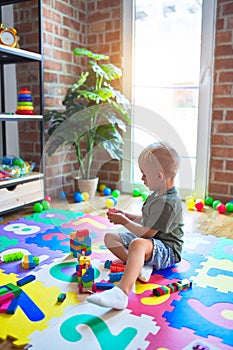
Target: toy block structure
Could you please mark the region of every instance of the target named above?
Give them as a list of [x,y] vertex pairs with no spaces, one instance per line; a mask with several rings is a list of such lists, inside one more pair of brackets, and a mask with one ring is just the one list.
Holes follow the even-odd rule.
[[39,266],[39,258],[33,255],[24,255],[22,263],[22,267],[25,269],[32,269],[36,267],[38,264]]
[[83,252],[79,259],[79,265],[77,265],[77,271],[78,281],[79,293],[83,293],[92,291],[96,291],[96,289],[94,281],[94,269],[91,265],[91,262],[90,257],[86,257]]
[[70,236],[70,250],[74,257],[78,257],[83,254],[81,253],[84,252],[85,252],[85,256],[91,255],[91,238],[89,235],[89,231],[86,229],[82,229],[84,230],[79,230],[75,232],[72,232]]
[[0,313],[14,314],[16,309],[18,305],[18,300],[20,295],[22,291],[21,288],[18,287],[11,283],[1,286],[0,287]]
[[173,292],[190,288],[192,286],[192,282],[186,279],[182,280],[180,280],[176,282],[163,286],[153,289],[153,294],[156,296],[160,296],[173,293]]

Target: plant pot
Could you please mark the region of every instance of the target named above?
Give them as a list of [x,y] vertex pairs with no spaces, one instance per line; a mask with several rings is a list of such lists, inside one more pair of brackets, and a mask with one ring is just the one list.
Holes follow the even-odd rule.
[[74,179],[75,187],[75,192],[87,192],[89,195],[90,199],[95,197],[95,196],[97,189],[99,178],[87,179],[83,179],[79,177],[75,177]]

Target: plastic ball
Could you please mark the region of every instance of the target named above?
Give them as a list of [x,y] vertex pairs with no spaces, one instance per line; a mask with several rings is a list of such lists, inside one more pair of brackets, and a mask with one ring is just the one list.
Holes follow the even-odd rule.
[[138,188],[134,188],[133,191],[133,196],[136,197],[140,196],[141,194],[141,190]]
[[113,208],[115,204],[113,199],[112,198],[108,198],[107,200],[106,198],[105,204],[106,208],[111,209],[109,208]]
[[226,203],[226,211],[229,212],[233,212],[233,202],[230,202]]
[[90,197],[88,192],[82,192],[82,194],[84,201],[90,200],[89,199]]
[[219,200],[215,200],[212,205],[212,206],[215,210],[220,203],[221,205],[221,201]]
[[212,206],[213,202],[214,202],[214,198],[210,196],[209,196],[205,198],[205,204],[209,206]]
[[118,198],[120,195],[120,191],[116,189],[112,191],[112,195],[114,198]]
[[75,192],[74,195],[74,201],[78,203],[82,202],[83,200],[84,202],[84,198],[82,194],[83,193],[78,192]]
[[143,200],[145,201],[149,195],[149,193],[147,192],[143,192],[141,195]]
[[39,213],[41,213],[43,211],[43,207],[41,203],[35,203],[33,206],[34,212]]
[[217,210],[220,214],[224,214],[226,211],[226,207],[223,203],[219,203],[221,204],[218,204],[216,208]]
[[46,195],[45,199],[47,202],[51,202],[51,197],[47,195]]
[[186,202],[186,203],[188,210],[194,210],[195,206],[195,201],[192,199],[190,199],[190,200]]
[[59,198],[61,199],[65,199],[67,196],[67,195],[65,191],[61,191],[59,194]]
[[195,203],[195,207],[197,211],[202,211],[204,207],[204,205],[202,201],[198,201]]
[[117,199],[114,197],[110,197],[110,199],[114,201],[114,207],[117,203]]
[[187,196],[185,199],[186,205],[188,201],[189,203],[190,201],[194,202],[195,201],[193,196]]
[[107,186],[104,184],[100,184],[98,188],[100,192],[103,192],[104,190]]
[[50,203],[47,201],[42,201],[42,206],[44,210],[46,210],[50,209]]
[[109,187],[105,187],[103,191],[104,196],[108,196],[111,195],[112,191]]

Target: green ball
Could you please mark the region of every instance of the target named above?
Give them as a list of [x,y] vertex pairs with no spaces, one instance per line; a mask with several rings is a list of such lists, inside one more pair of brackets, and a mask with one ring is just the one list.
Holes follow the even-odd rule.
[[214,202],[214,198],[210,196],[209,196],[205,198],[205,204],[209,206],[212,206],[213,202]]
[[141,190],[138,188],[134,188],[133,191],[133,196],[136,197],[140,196],[141,194]]
[[42,201],[42,206],[44,210],[46,210],[50,209],[50,203],[47,201]]
[[226,202],[226,211],[229,212],[233,212],[233,203],[232,202],[228,202],[227,204]]
[[112,191],[112,197],[117,198],[120,196],[120,191],[116,189]]
[[217,206],[222,203],[221,202],[220,200],[216,200],[212,203],[212,207],[215,209],[217,209]]
[[143,192],[141,195],[143,200],[145,201],[149,195],[149,193],[147,192]]
[[33,207],[35,212],[38,213],[42,212],[43,211],[43,207],[41,203],[35,203]]

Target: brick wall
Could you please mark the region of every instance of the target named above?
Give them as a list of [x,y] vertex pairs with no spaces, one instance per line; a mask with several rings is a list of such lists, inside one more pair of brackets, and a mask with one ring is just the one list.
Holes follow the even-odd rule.
[[213,109],[211,136],[211,156],[210,163],[209,186],[209,194],[215,198],[226,202],[233,199],[233,100],[232,96],[233,92],[233,48],[232,44],[233,36],[233,2],[230,0],[218,0],[217,13],[216,38],[214,84]]

